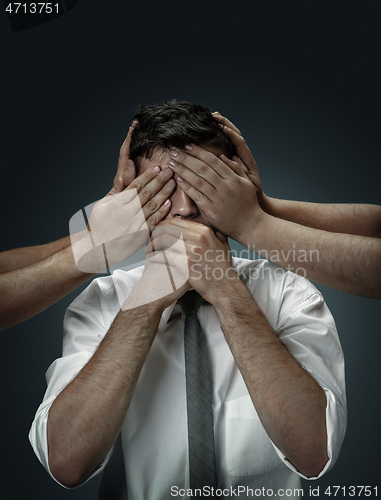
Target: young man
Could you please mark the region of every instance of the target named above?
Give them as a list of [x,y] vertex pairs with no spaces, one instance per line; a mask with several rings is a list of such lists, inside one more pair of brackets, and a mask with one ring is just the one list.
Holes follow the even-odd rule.
[[[95,280],[69,307],[66,315],[63,357],[55,361],[47,371],[48,389],[31,428],[30,439],[37,456],[54,478],[65,487],[76,487],[103,469],[109,459],[111,450],[120,432],[124,459],[123,471],[118,473],[126,478],[126,485],[115,480],[116,492],[105,489],[107,499],[119,498],[125,486],[128,498],[157,500],[178,496],[233,496],[250,497],[255,489],[273,490],[274,494],[300,487],[300,477],[317,478],[331,467],[337,458],[346,429],[346,407],[343,356],[333,319],[319,292],[305,279],[271,266],[264,260],[231,259],[227,236],[216,230],[208,218],[181,188],[171,194],[169,212],[152,233],[146,249],[146,266],[127,272],[118,269],[112,276]],[[156,106],[143,107],[136,117],[138,123],[131,137],[131,157],[142,174],[157,165],[164,173],[171,165],[170,151],[192,143],[209,155],[232,155],[231,146],[208,110],[197,105],[176,101],[169,101]],[[255,195],[255,187],[248,178],[240,177],[240,204],[250,204]],[[207,302],[190,312],[190,288],[199,293]],[[221,175],[237,175],[226,166]],[[224,200],[227,209],[233,201],[228,197]]]

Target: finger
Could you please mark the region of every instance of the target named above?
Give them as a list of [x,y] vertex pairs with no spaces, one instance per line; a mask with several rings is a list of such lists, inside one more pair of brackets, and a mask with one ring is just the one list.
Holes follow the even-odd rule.
[[148,169],[138,176],[125,190],[126,191],[133,189],[135,189],[139,194],[145,186],[154,178],[161,172],[161,170],[159,166],[155,166]]
[[126,179],[128,183],[123,186],[120,186],[120,180],[125,181],[124,176],[125,178],[125,169],[131,170],[131,165],[130,168],[127,164],[129,157],[131,138],[132,133],[138,121],[134,121],[130,127],[127,135],[121,147],[119,155],[117,171],[116,175],[114,179],[114,186],[116,186],[122,190],[130,183],[132,179],[128,180],[132,177],[128,174]]
[[234,156],[232,160],[231,160],[224,155],[220,155],[220,159],[230,168],[238,175],[241,177],[248,178],[247,174],[248,170],[240,158]]
[[[125,184],[123,182],[123,184],[116,182],[110,191],[107,193],[105,198],[110,197],[110,199],[113,195],[121,193],[121,191],[124,189],[120,186]],[[115,183],[115,178],[114,181]]]
[[181,234],[179,230],[178,235],[166,233],[167,234],[162,234],[156,238],[152,238],[145,248],[145,252],[149,254],[155,252],[159,252],[163,250],[167,250],[167,249],[172,247],[176,244],[180,237]]
[[150,229],[152,230],[152,228],[158,225],[166,216],[169,212],[171,207],[171,200],[167,199],[160,207],[157,211],[152,214],[146,221]]
[[[147,201],[146,199],[144,206],[142,199],[141,201],[144,218],[147,219],[151,217],[168,199],[171,195],[176,185],[175,179],[170,179],[156,194],[150,199]],[[146,191],[146,187],[142,192],[140,196]],[[155,224],[152,220],[152,225],[156,225]]]
[[115,184],[111,190],[108,194],[114,194],[121,193],[125,188],[129,186],[136,176],[135,166],[133,160],[128,160],[126,164],[125,168],[122,174],[122,177],[116,178],[116,176],[114,180]]
[[176,238],[180,238],[182,233],[182,231],[186,229],[186,227],[182,227],[176,224],[176,223],[177,222],[172,219],[171,220],[167,220],[162,222],[152,231],[151,240],[153,240],[165,234],[170,234],[176,236]]
[[[220,185],[221,179],[214,171],[211,175],[204,174],[206,176],[204,177],[198,175],[188,168],[179,162],[172,159],[168,165],[175,173],[175,178],[181,182],[183,180],[192,186],[205,197],[211,201],[216,195],[217,191]],[[205,177],[207,177],[210,179],[206,181]],[[207,168],[211,170],[208,166]]]
[[[186,287],[186,289],[191,288],[186,280],[189,276],[187,257],[186,253],[173,252],[171,247],[169,249],[153,252],[146,255],[146,260],[147,272],[151,272],[155,273],[151,277],[153,286],[160,286],[161,297],[166,292],[165,288],[168,281],[168,272],[172,277],[172,289],[174,292],[177,288],[176,294]],[[150,285],[148,293],[150,294],[152,289]],[[154,266],[151,271],[150,266]]]
[[200,239],[210,236],[214,237],[214,233],[212,229],[204,224],[189,220],[178,218],[174,218],[163,220],[155,230],[154,232],[165,227],[165,231],[171,231],[171,235],[172,234],[179,234],[172,232],[173,227],[176,231],[181,231],[181,237],[188,242],[194,239],[196,244],[198,244]]
[[127,187],[132,183],[136,176],[136,171],[134,162],[130,159],[128,159],[123,173],[122,180],[123,189]]
[[136,215],[142,210],[142,206],[154,195],[149,189],[144,192],[144,196],[139,194],[145,189],[145,187],[150,181],[161,173],[161,170],[159,166],[155,166],[150,168],[144,172],[133,181],[123,192],[119,194],[118,202],[123,206],[130,204],[135,197],[139,196],[138,203],[134,202],[133,207],[135,210],[135,215],[130,212],[130,216]]
[[230,170],[226,168],[226,167],[215,154],[199,146],[192,144],[188,144],[186,147],[186,151],[176,150],[171,150],[170,155],[172,158],[177,160],[188,168],[189,168],[202,177],[206,178],[211,184],[214,184],[218,178],[213,174],[213,170],[220,178],[229,178]]
[[191,230],[196,227],[199,228],[203,228],[208,229],[206,228],[208,227],[203,224],[193,221],[179,218],[175,217],[177,218],[168,219],[162,222],[155,231],[165,226],[173,227],[177,227],[181,229],[186,229]]
[[158,226],[154,227],[150,237],[150,241],[147,245],[146,252],[150,252],[155,251],[166,249],[176,244],[180,239],[184,239],[183,234],[184,228],[178,227],[173,224],[169,224],[165,225],[162,221]]
[[[186,152],[180,150],[172,149],[169,154],[171,158],[168,166],[176,168],[179,163],[207,181],[213,186],[217,188],[220,180],[229,178],[231,173],[230,169],[214,154],[199,146],[192,144],[186,146]],[[183,176],[183,171],[177,170],[178,175]]]
[[[255,183],[260,185],[258,168],[249,148],[248,147],[243,137],[227,127],[224,126],[223,130],[225,134],[229,139],[235,147],[238,156],[244,163],[248,170],[248,174],[251,180]],[[256,180],[256,182],[253,181]]]
[[213,201],[181,177],[176,174],[175,178],[178,187],[184,191],[195,203],[202,211],[206,211],[213,205]]
[[238,155],[243,161],[246,165],[247,160],[255,163],[250,151],[246,143],[244,138],[233,130],[225,126],[223,128],[224,133],[235,147]]
[[122,178],[125,166],[126,166],[127,161],[129,158],[129,152],[131,137],[132,132],[134,127],[130,125],[128,133],[120,149],[118,163],[116,178]]
[[213,116],[218,122],[232,130],[238,134],[242,136],[242,135],[239,129],[230,121],[225,117],[224,117],[218,112],[213,112],[212,114]]
[[128,133],[121,147],[120,152],[120,159],[125,164],[126,162],[129,158],[130,149],[131,137],[134,130],[138,122],[135,120],[129,128]]
[[[164,186],[166,186],[166,193],[170,192],[167,189],[170,185],[172,192],[175,185],[174,181],[168,183],[169,179],[173,176],[173,172],[170,168],[166,167],[158,173],[155,177],[151,179],[143,186],[139,195],[140,202],[143,208]],[[157,207],[152,209],[157,210]],[[141,177],[139,176],[137,180]]]

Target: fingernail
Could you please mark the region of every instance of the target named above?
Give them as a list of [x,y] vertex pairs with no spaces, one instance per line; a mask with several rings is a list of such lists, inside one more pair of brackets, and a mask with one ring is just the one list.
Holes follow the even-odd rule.
[[178,163],[176,161],[172,160],[170,160],[168,164],[170,166],[174,168],[177,168],[178,167]]
[[155,173],[159,173],[160,171],[160,167],[156,166],[153,168],[153,172]]
[[132,160],[128,160],[126,164],[126,168],[128,169],[132,169],[134,166],[134,164]]
[[122,178],[118,178],[116,183],[115,186],[119,191],[123,189],[124,183],[123,179]]
[[176,150],[171,150],[169,153],[169,154],[171,157],[175,157],[179,155],[177,154],[180,153]]
[[187,145],[186,144],[185,149],[189,151],[192,150],[193,146],[191,145]]
[[167,199],[164,203],[164,204],[162,205],[167,206],[171,203],[169,199]]
[[173,170],[172,172],[171,168],[165,168],[163,171],[164,175],[167,177],[171,177],[173,174]]
[[213,113],[212,111],[212,115],[214,115],[221,116],[221,115],[218,111],[214,111]]
[[176,179],[180,184],[181,182],[182,184],[183,180],[181,177],[177,176]]
[[174,179],[170,179],[172,180],[168,181],[167,185],[168,187],[172,187],[176,184],[175,183]]

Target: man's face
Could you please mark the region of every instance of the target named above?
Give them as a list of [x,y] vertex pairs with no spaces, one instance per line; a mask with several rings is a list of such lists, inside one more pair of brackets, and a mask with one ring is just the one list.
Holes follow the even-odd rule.
[[[171,208],[165,219],[179,218],[200,223],[214,229],[204,214],[195,203],[180,187],[176,186],[174,191],[170,197],[171,203]],[[164,152],[162,149],[158,149],[151,159],[142,158],[140,161],[139,175],[140,174],[152,167],[159,166],[162,170],[167,167],[170,159],[168,152]],[[207,150],[218,156],[223,153],[223,152],[209,146],[202,146]]]

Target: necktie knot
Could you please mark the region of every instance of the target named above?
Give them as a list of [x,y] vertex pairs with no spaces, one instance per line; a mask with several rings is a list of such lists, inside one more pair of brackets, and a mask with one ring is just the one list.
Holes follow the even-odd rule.
[[178,301],[184,312],[186,316],[193,314],[197,314],[199,308],[208,302],[195,290],[190,290],[183,295]]

